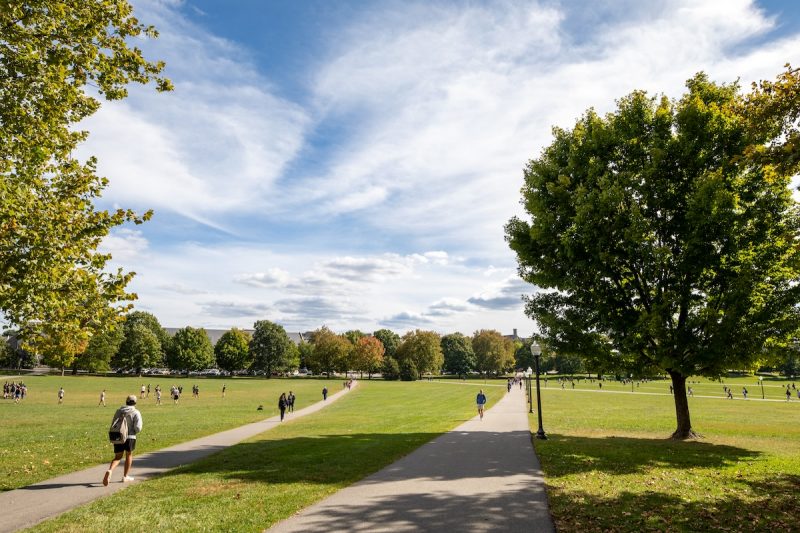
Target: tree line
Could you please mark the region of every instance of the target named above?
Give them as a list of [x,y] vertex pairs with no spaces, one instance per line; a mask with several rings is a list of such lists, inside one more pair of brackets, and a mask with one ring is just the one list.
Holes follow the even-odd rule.
[[[61,357],[45,357],[45,363],[58,367],[95,372],[103,372],[116,368],[138,371],[154,367],[185,371],[195,371],[213,367],[232,372],[243,371],[261,371],[269,375],[305,368],[316,373],[357,372],[368,377],[380,372],[386,379],[417,380],[421,375],[446,373],[460,375],[476,372],[486,375],[504,373],[519,367],[522,342],[505,337],[496,330],[478,330],[471,337],[458,333],[442,335],[433,331],[416,330],[400,335],[388,329],[380,329],[370,334],[354,329],[338,335],[325,326],[312,332],[298,344],[292,341],[283,326],[266,320],[255,321],[252,333],[235,328],[225,332],[213,346],[204,328],[185,327],[170,336],[153,314],[141,311],[128,313],[120,324],[93,336],[83,351],[67,362]],[[11,355],[4,357],[0,353],[0,359],[13,364]]]

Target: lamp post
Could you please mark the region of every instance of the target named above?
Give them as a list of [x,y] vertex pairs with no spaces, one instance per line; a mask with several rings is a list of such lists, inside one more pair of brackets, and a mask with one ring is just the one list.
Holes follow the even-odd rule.
[[534,358],[536,371],[537,404],[538,422],[538,430],[535,436],[539,439],[546,440],[546,435],[543,429],[542,420],[542,415],[540,391],[540,359],[542,348],[534,341],[531,346],[531,352]]
[[761,387],[762,393],[762,399],[765,399],[763,384],[763,376],[759,376],[759,383]]
[[524,373],[526,380],[526,390],[528,398],[529,404],[529,413],[533,413],[532,406],[532,395],[531,378],[533,371],[529,366]]

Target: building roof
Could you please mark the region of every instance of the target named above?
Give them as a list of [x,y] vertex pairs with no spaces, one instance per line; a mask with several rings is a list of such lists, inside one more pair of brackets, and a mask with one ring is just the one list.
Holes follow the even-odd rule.
[[[215,345],[220,338],[229,330],[225,329],[211,329],[201,328],[204,329],[212,345]],[[299,343],[308,340],[308,334],[299,332],[287,332],[288,337],[296,344],[301,344]],[[167,333],[172,337],[180,328],[164,328]],[[244,329],[242,330],[250,335],[254,333],[254,329]]]

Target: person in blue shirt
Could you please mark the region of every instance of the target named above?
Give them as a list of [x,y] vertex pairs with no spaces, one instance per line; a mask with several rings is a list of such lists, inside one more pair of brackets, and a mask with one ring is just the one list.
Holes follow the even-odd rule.
[[476,399],[477,403],[477,407],[480,418],[482,420],[484,413],[484,408],[487,401],[486,397],[482,390],[480,389]]

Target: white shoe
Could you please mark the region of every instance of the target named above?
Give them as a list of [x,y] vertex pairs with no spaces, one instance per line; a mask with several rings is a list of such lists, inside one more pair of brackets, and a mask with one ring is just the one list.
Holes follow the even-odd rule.
[[123,484],[124,483],[126,482],[130,482],[134,481],[135,478],[132,476],[124,476],[122,479]]

